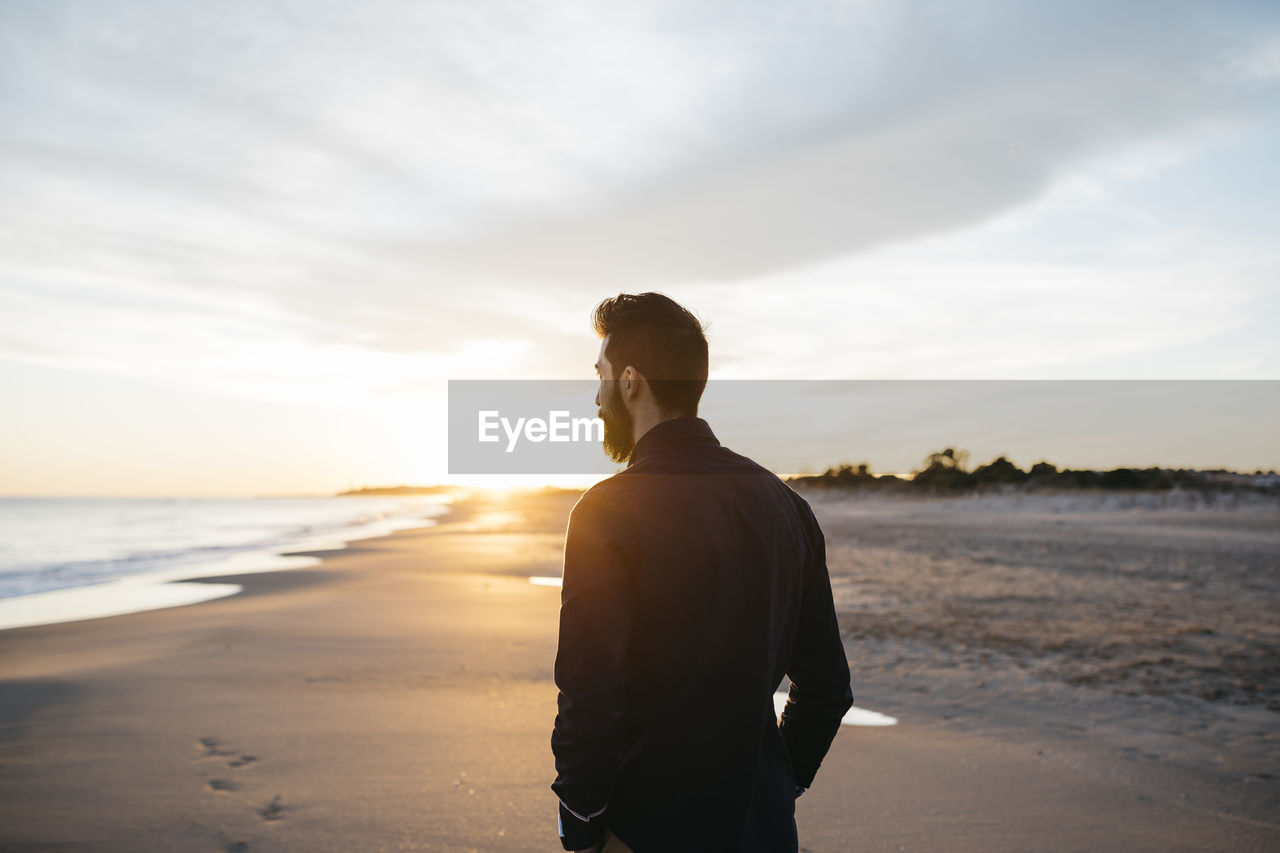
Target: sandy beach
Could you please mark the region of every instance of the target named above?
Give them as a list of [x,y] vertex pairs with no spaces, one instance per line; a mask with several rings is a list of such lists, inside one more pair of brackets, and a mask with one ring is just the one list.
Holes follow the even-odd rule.
[[[324,554],[317,568],[212,579],[244,586],[236,596],[186,607],[0,632],[0,851],[559,851],[550,745],[556,691],[552,678],[560,590],[530,583],[530,576],[558,576],[565,520],[577,494],[552,492],[509,500],[471,497],[432,527],[403,531]],[[1109,504],[1102,498],[887,500],[827,496],[812,498],[827,535],[829,563],[859,706],[896,716],[895,727],[843,727],[812,789],[796,804],[801,848],[810,851],[1163,851],[1280,849],[1279,514],[1271,505],[1206,508]]]

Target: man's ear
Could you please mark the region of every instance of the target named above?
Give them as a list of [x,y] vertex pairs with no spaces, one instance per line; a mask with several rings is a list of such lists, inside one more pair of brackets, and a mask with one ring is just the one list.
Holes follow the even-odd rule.
[[628,399],[634,399],[639,393],[640,389],[639,384],[642,379],[638,371],[633,366],[628,365],[623,371],[619,379],[621,394]]

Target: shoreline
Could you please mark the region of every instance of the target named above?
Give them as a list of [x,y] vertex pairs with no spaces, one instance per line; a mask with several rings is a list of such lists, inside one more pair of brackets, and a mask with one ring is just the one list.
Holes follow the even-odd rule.
[[0,598],[0,637],[6,631],[35,626],[68,623],[199,604],[239,594],[239,586],[228,578],[264,573],[295,571],[319,566],[322,561],[317,555],[336,553],[363,540],[431,526],[448,511],[449,501],[428,504],[432,514],[420,515],[422,507],[408,514],[368,523],[369,530],[353,530],[353,539],[340,532],[301,537],[295,543],[248,550],[198,564],[121,575],[107,580]]

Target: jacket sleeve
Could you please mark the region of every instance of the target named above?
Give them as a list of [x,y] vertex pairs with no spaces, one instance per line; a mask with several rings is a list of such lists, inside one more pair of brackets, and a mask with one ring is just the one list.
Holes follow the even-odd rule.
[[801,501],[801,512],[812,549],[812,558],[806,567],[796,642],[787,674],[791,683],[779,726],[791,756],[796,785],[809,788],[838,730],[843,716],[853,705],[850,671],[836,615],[825,553],[825,538],[807,503]]
[[565,546],[558,643],[553,676],[558,689],[558,710],[551,739],[557,775],[551,787],[560,799],[559,820],[562,845],[567,850],[584,849],[603,837],[604,817],[623,749],[622,724],[625,711],[624,666],[632,622],[633,590],[625,527],[603,501],[589,493],[578,502],[570,516]]

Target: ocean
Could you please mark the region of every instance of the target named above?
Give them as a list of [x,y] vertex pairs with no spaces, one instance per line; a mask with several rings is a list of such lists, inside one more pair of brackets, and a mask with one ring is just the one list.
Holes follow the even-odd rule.
[[448,498],[439,496],[397,496],[387,497],[218,498],[130,498],[0,497],[0,629],[105,616],[203,601],[240,591],[235,584],[179,583],[182,579],[306,567],[319,563],[315,557],[282,557],[284,552],[338,548],[350,541],[433,524],[432,518],[446,510]]

